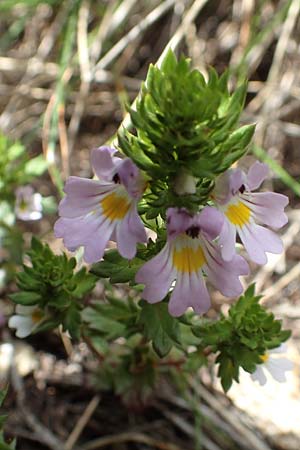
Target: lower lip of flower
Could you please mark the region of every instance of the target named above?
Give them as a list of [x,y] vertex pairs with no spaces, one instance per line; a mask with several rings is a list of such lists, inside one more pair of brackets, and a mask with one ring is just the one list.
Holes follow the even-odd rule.
[[226,216],[233,225],[239,226],[241,227],[248,223],[249,223],[250,219],[251,213],[250,209],[243,203],[239,201],[238,203],[234,204],[230,204],[225,212]]
[[204,265],[206,261],[205,256],[202,249],[200,245],[195,248],[188,246],[183,246],[179,249],[175,247],[173,251],[173,265],[177,270],[181,272],[188,273],[196,272]]
[[123,219],[126,215],[130,207],[130,203],[126,197],[122,195],[118,195],[117,193],[113,192],[106,196],[100,203],[102,208],[103,215],[109,219],[113,221],[115,220],[119,220]]

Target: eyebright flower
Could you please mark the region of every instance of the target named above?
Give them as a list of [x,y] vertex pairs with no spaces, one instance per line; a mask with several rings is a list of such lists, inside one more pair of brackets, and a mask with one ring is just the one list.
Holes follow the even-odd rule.
[[268,168],[264,163],[255,162],[250,168],[247,175],[241,169],[235,169],[225,172],[217,181],[213,197],[220,211],[222,211],[225,219],[220,235],[219,242],[222,248],[222,257],[227,261],[231,260],[235,252],[236,232],[238,234],[251,260],[259,264],[265,264],[267,260],[266,252],[278,254],[283,251],[283,245],[281,239],[272,231],[256,223],[264,224],[272,228],[277,229],[285,225],[288,220],[283,210],[288,203],[288,198],[284,195],[278,193],[268,192],[253,193],[252,191],[258,188],[267,176],[268,172]]
[[34,193],[33,188],[29,185],[25,185],[27,186],[22,186],[16,189],[15,196],[16,194],[15,206],[15,210],[16,216],[20,219],[25,221],[32,220],[37,220],[41,219],[42,215],[42,196],[38,193]]
[[210,306],[210,298],[203,277],[204,271],[209,281],[227,297],[236,296],[242,293],[243,289],[238,276],[248,274],[248,263],[240,256],[234,255],[230,262],[224,262],[218,246],[212,242],[218,235],[223,225],[223,217],[219,211],[211,207],[206,207],[198,214],[191,216],[185,209],[171,208],[167,210],[167,227],[168,237],[166,245],[158,254],[139,269],[136,276],[136,281],[146,285],[141,297],[151,303],[156,303],[165,298],[174,280],[176,280],[175,286],[171,294],[169,305],[169,311],[172,316],[181,316],[190,305],[195,312],[200,314],[206,312]]
[[279,354],[286,353],[287,350],[286,345],[283,344],[279,347],[274,349],[267,352],[260,357],[262,362],[262,364],[257,365],[256,371],[253,373],[251,375],[252,380],[257,381],[262,385],[266,385],[267,379],[265,373],[265,368],[275,380],[281,383],[286,381],[286,376],[285,372],[288,371],[293,370],[294,364],[288,359],[284,357],[278,357]]
[[100,180],[85,179],[73,176],[67,180],[64,190],[66,194],[59,206],[59,213],[61,217],[56,223],[54,229],[56,237],[63,237],[65,246],[72,252],[80,246],[84,246],[84,258],[86,262],[93,263],[100,260],[103,256],[106,245],[110,239],[115,240],[121,255],[126,258],[131,259],[136,255],[136,243],[147,241],[146,232],[137,211],[137,203],[145,189],[145,183],[140,172],[136,166],[129,158],[123,159],[114,156],[116,150],[108,147],[101,147],[92,151],[91,162],[95,172]]
[[43,317],[43,312],[36,306],[25,306],[18,304],[16,307],[16,315],[14,315],[9,319],[8,326],[16,329],[16,336],[20,338],[24,338],[30,335],[36,326],[42,321]]

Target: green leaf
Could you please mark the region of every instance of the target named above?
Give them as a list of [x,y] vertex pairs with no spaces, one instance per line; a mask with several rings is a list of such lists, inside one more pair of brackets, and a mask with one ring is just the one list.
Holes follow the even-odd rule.
[[96,330],[105,335],[107,340],[111,340],[123,336],[125,331],[126,325],[118,322],[119,321],[104,316],[94,308],[88,307],[83,310],[81,314],[82,320],[88,323],[91,329]]
[[73,303],[68,309],[67,313],[65,315],[63,322],[63,327],[64,331],[68,331],[70,333],[71,337],[79,341],[80,335],[81,315],[77,304]]
[[85,268],[82,268],[75,274],[73,280],[76,286],[72,293],[72,295],[78,298],[82,298],[85,295],[93,290],[95,286],[96,282],[96,278],[93,274],[87,273]]
[[33,158],[26,163],[24,169],[26,175],[29,175],[33,177],[37,177],[43,174],[46,170],[48,165],[46,160],[45,160],[43,155],[36,156],[38,157]]
[[22,292],[15,293],[9,295],[9,298],[16,303],[19,304],[27,306],[32,306],[38,304],[38,303],[41,299],[41,295],[33,291],[24,291]]
[[227,392],[231,386],[233,381],[234,380],[238,381],[238,368],[230,358],[225,354],[221,353],[218,357],[216,361],[218,363],[219,363],[218,375],[221,379],[221,383],[223,388],[225,392]]
[[145,335],[147,339],[152,340],[152,344],[154,349],[159,356],[162,357],[166,356],[170,351],[173,345],[180,342],[180,335],[179,322],[168,313],[168,304],[163,302],[155,304],[149,304],[143,301],[141,302],[142,310],[140,316],[139,323],[143,326]]

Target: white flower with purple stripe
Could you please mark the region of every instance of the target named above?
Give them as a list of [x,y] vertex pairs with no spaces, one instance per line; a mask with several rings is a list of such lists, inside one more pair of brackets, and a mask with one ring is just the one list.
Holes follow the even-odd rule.
[[147,242],[146,231],[137,212],[137,203],[144,191],[145,183],[139,170],[129,158],[122,159],[114,156],[116,150],[109,147],[101,147],[92,151],[91,162],[94,170],[99,180],[85,179],[73,176],[67,180],[64,190],[66,194],[59,206],[59,213],[61,217],[56,223],[54,229],[56,237],[63,238],[65,246],[71,251],[75,251],[80,246],[84,246],[84,258],[87,263],[93,263],[101,260],[109,240],[115,240],[120,254],[127,259],[131,259],[135,256],[137,242]]
[[283,251],[283,245],[281,239],[271,230],[259,224],[266,225],[274,229],[278,229],[285,225],[288,220],[283,210],[288,203],[288,198],[284,195],[278,193],[268,192],[261,192],[257,193],[251,192],[258,188],[268,175],[268,168],[264,163],[255,162],[250,168],[247,175],[239,169],[233,169],[226,172],[217,180],[214,192],[213,197],[220,211],[222,211],[225,220],[220,235],[219,242],[222,248],[222,257],[227,261],[231,260],[235,253],[236,234],[238,234],[251,260],[259,264],[265,264],[267,260],[266,252],[278,254]]
[[144,264],[137,273],[136,281],[145,285],[142,297],[150,303],[155,303],[165,299],[175,279],[175,286],[171,294],[169,304],[169,313],[174,316],[181,316],[190,305],[196,313],[204,313],[210,308],[210,297],[205,284],[203,273],[205,273],[209,281],[227,297],[232,297],[240,295],[243,289],[239,279],[239,275],[247,275],[249,269],[245,259],[235,254],[230,262],[224,262],[221,256],[220,249],[213,241],[219,234],[224,220],[221,213],[213,207],[206,207],[198,214],[191,216],[185,209],[171,208],[167,210],[167,227],[168,237],[166,245],[154,258]]
[[290,371],[294,369],[294,364],[289,359],[284,357],[280,357],[281,354],[286,353],[287,349],[286,345],[282,344],[281,346],[272,350],[268,351],[263,355],[260,356],[262,364],[257,365],[256,371],[250,375],[253,381],[258,381],[261,385],[265,385],[267,381],[265,370],[267,370],[273,378],[277,381],[281,383],[286,381],[286,371]]

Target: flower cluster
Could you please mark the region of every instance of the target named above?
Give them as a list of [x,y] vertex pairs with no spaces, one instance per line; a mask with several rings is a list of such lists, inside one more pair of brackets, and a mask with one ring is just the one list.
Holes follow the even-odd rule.
[[[243,290],[239,277],[248,274],[249,268],[245,259],[236,253],[235,246],[237,233],[251,260],[259,264],[264,264],[267,259],[266,252],[277,253],[282,252],[282,241],[272,230],[261,225],[276,229],[281,227],[288,221],[283,209],[289,201],[285,195],[268,192],[258,193],[254,192],[266,178],[268,172],[265,164],[255,162],[246,175],[241,169],[229,169],[216,180],[215,187],[211,195],[212,206],[205,206],[200,212],[192,213],[186,208],[172,207],[166,210],[167,241],[163,249],[138,270],[135,281],[145,285],[142,297],[150,303],[155,303],[164,299],[170,290],[169,311],[172,316],[181,316],[190,305],[199,314],[207,311],[210,306],[210,298],[205,282],[205,278],[226,297],[239,296]],[[87,263],[94,263],[102,258],[109,240],[115,241],[119,252],[124,258],[130,259],[135,258],[137,243],[147,243],[147,234],[137,210],[137,204],[146,189],[145,179],[136,165],[128,158],[122,159],[115,156],[116,150],[108,147],[101,147],[92,151],[91,162],[98,180],[92,180],[75,177],[70,177],[65,186],[66,197],[61,201],[59,208],[60,219],[55,224],[55,237],[63,238],[65,246],[71,251],[84,246],[84,258]],[[179,195],[193,194],[198,180],[183,172],[176,180],[174,191]]]

